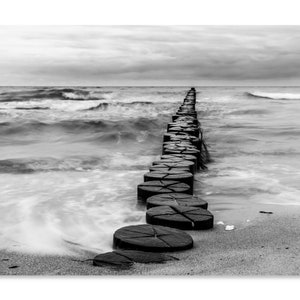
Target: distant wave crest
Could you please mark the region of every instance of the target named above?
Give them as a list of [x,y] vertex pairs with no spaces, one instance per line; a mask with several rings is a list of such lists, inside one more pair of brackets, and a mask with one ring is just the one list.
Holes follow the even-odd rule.
[[32,107],[17,107],[13,109],[20,110],[47,110],[51,108],[49,107],[43,107],[36,106]]
[[85,100],[95,100],[100,99],[91,96],[89,91],[82,89],[76,88],[40,88],[42,89],[33,90],[18,92],[13,91],[11,92],[6,92],[1,94],[1,102],[20,101],[22,102],[34,99],[41,99],[64,100],[72,100],[76,101]]
[[65,100],[84,100],[89,98],[89,92],[84,90],[79,89],[67,88],[56,88],[52,89],[48,89],[44,91],[42,91],[36,95],[34,95],[35,97],[40,98],[62,99]]
[[[67,132],[69,134],[73,133],[74,134],[84,133],[95,134],[99,133],[102,139],[104,133],[113,134],[122,134],[124,137],[135,138],[137,133],[137,132],[144,131],[160,130],[163,121],[160,122],[155,119],[143,118],[141,117],[134,120],[115,121],[101,120],[64,120],[50,123],[37,121],[11,122],[0,122],[0,135],[3,136],[28,133],[35,133],[50,130],[58,130]],[[96,139],[96,135],[92,137]],[[126,135],[130,132],[129,136]]]
[[247,92],[245,93],[249,96],[260,98],[272,99],[277,100],[300,100],[300,94],[290,93],[278,93],[260,92]]
[[125,107],[140,106],[144,106],[153,105],[154,103],[150,101],[134,101],[132,102],[112,102],[110,103],[106,102],[102,102],[96,105],[82,110],[104,110],[108,108],[108,106],[116,106]]

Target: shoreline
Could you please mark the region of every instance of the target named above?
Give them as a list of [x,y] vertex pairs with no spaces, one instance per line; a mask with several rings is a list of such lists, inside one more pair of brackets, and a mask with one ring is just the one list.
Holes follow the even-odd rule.
[[[299,229],[300,225],[300,206],[263,205],[274,214],[260,214],[258,206],[251,214],[256,217],[246,225],[238,225],[233,231],[225,231],[224,225],[215,225],[214,229],[206,231],[188,231],[194,239],[194,249],[169,254],[180,259],[176,261],[170,261],[163,264],[135,264],[127,269],[120,269],[112,267],[94,267],[91,261],[82,261],[94,257],[94,253],[87,253],[81,257],[46,255],[37,255],[5,251],[1,249],[0,254],[1,267],[0,275],[4,276],[15,275],[26,275],[35,276],[39,275],[50,276],[57,276],[61,275],[76,276],[94,275],[98,276],[129,275],[149,275],[154,276],[167,275],[178,276],[182,275],[209,276],[249,276],[300,275],[300,259],[299,255],[300,243]],[[19,266],[14,268],[11,266]]]

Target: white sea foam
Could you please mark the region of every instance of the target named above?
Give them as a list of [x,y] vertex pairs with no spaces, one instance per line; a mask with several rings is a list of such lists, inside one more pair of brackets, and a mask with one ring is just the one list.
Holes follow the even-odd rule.
[[248,92],[249,95],[256,97],[272,99],[277,100],[300,100],[300,94],[294,93],[281,93],[263,92]]
[[99,171],[83,173],[50,173],[20,176],[6,175],[1,177],[1,182],[3,189],[2,195],[3,199],[0,203],[0,225],[1,229],[0,242],[0,248],[13,249],[17,251],[58,254],[73,254],[82,249],[101,252],[111,250],[112,242],[112,234],[117,228],[131,224],[143,223],[144,213],[135,209],[136,199],[136,185],[142,177],[141,171],[119,171]]
[[4,102],[0,102],[0,109],[11,110],[15,109],[19,110],[26,109],[34,109],[38,108],[43,109],[48,109],[62,111],[75,111],[87,109],[91,107],[99,105],[103,101],[95,100],[76,101],[68,100],[63,100],[55,101],[51,99],[43,99],[41,100],[31,100],[22,102],[16,101]]

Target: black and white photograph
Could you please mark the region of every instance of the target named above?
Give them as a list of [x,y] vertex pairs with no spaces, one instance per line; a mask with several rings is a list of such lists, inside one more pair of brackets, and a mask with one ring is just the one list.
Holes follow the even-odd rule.
[[96,25],[27,25],[0,25],[0,275],[6,278],[27,276],[60,278],[85,276],[89,278],[120,277],[132,278],[149,276],[199,278],[215,277],[228,278],[244,277],[300,276],[300,187],[300,117],[300,25]]

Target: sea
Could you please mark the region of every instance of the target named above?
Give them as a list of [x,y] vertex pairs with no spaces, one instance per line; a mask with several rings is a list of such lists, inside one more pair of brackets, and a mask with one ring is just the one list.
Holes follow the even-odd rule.
[[[147,172],[152,161],[159,158],[162,148],[162,138],[168,124],[190,87],[100,87],[0,87],[0,250],[15,251],[45,255],[79,255],[87,251],[99,253],[112,250],[112,239],[114,231],[122,226],[145,223],[145,210],[137,204],[137,185],[143,181],[143,174]],[[229,219],[224,223],[224,215],[238,215],[240,224],[251,221],[247,216],[237,212],[250,210],[261,204],[281,206],[300,205],[300,87],[196,87],[198,116],[211,157],[207,170],[197,173],[195,180],[195,194],[208,202],[210,211],[215,215],[215,224],[231,224]]]

